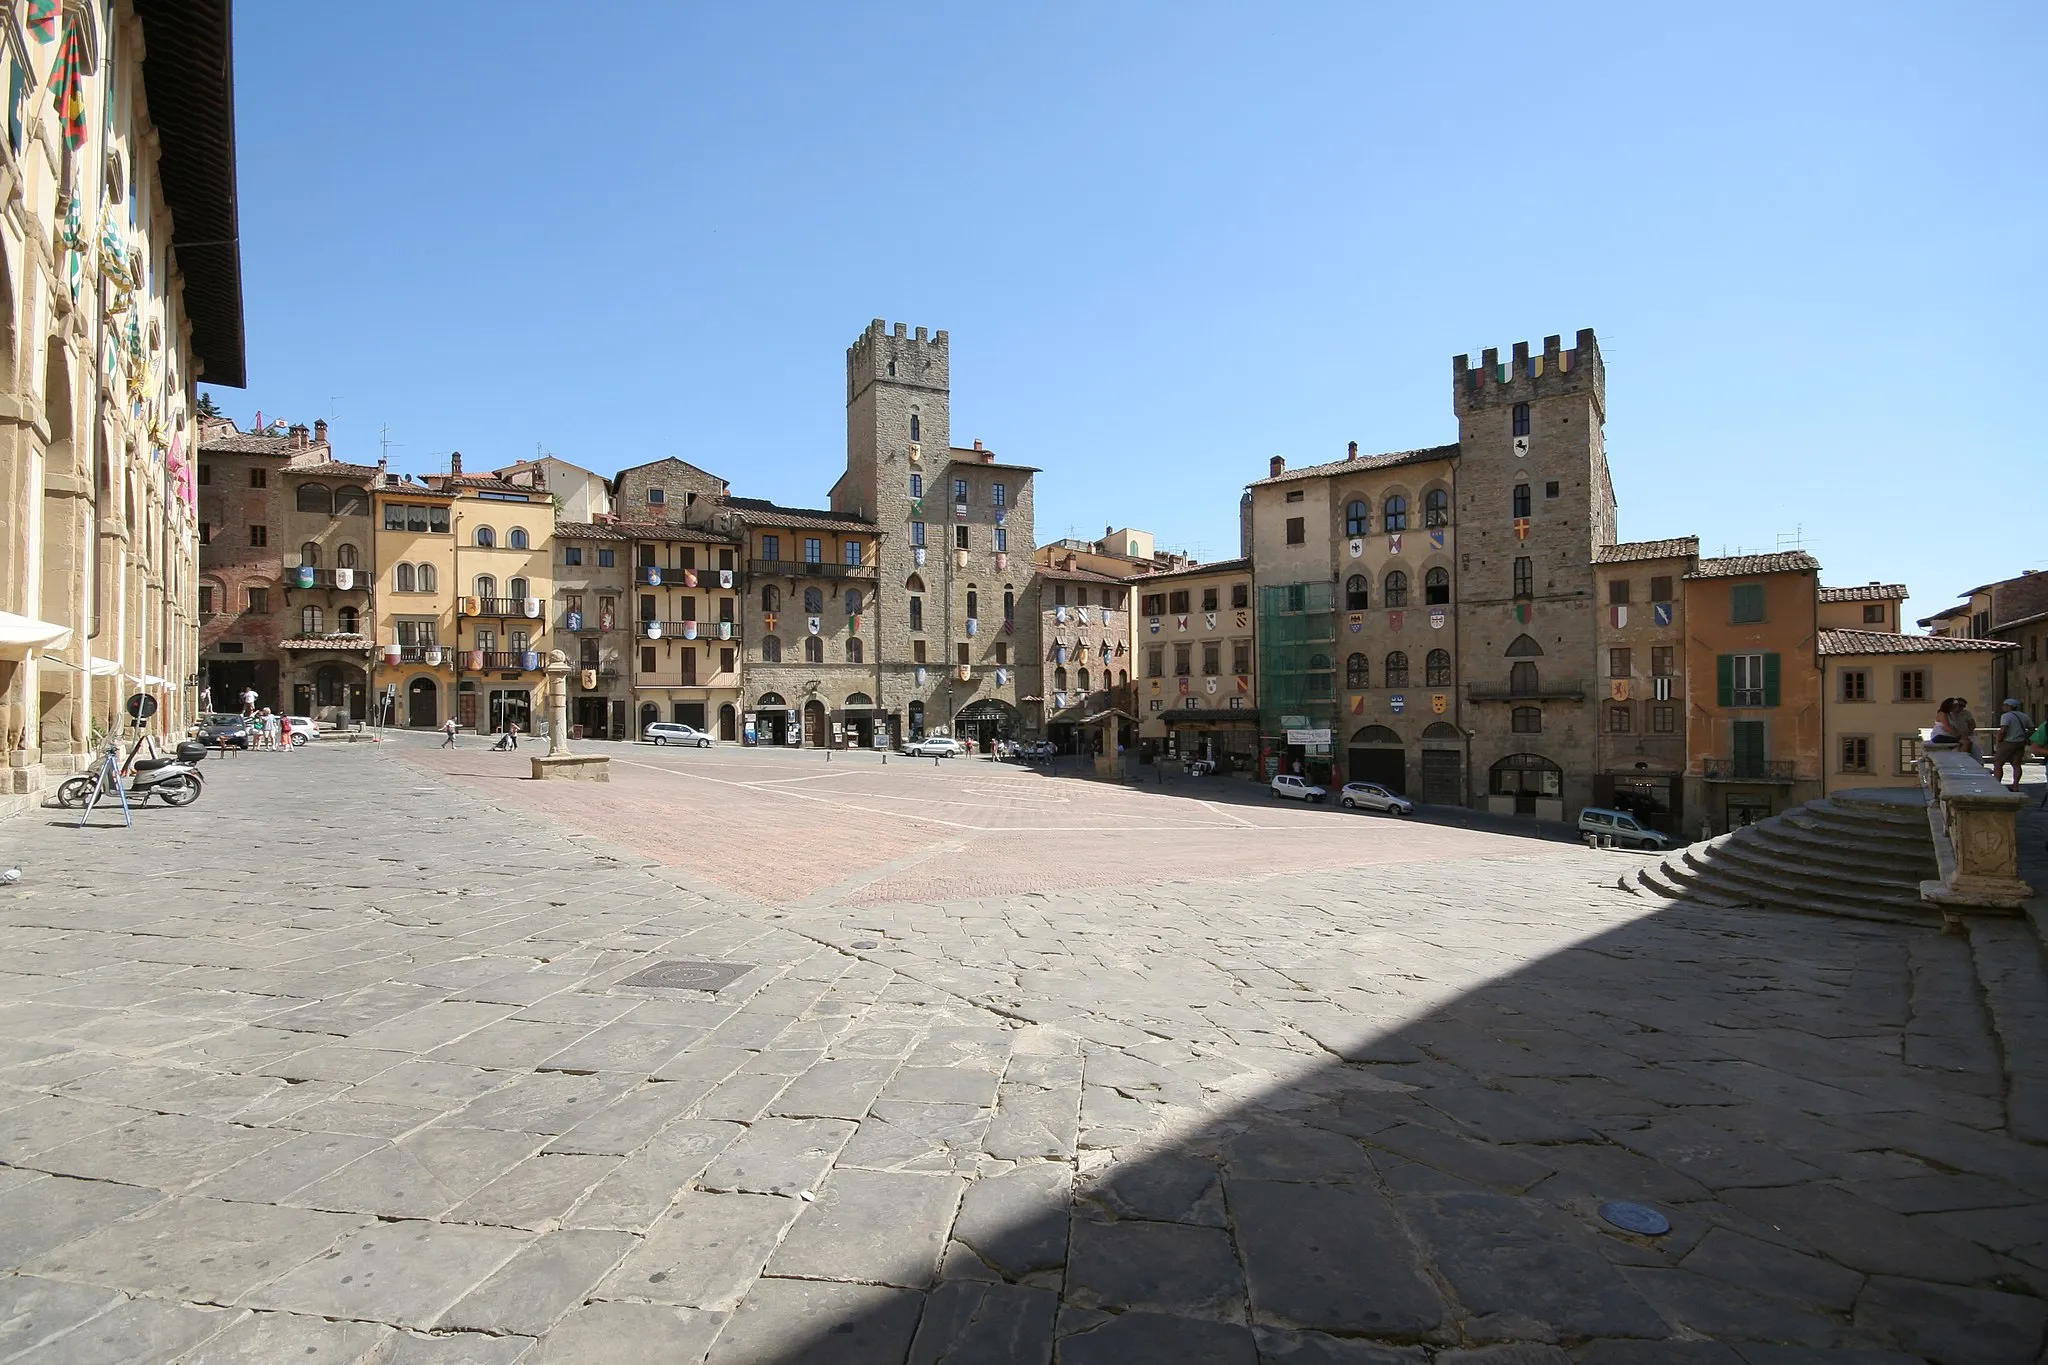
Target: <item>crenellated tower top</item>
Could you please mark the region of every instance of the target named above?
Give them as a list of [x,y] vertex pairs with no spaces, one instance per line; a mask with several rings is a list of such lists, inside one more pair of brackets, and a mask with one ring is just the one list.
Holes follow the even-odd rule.
[[847,351],[847,402],[851,402],[872,383],[883,381],[942,391],[949,389],[949,338],[945,329],[928,334],[926,327],[915,327],[914,337],[906,323],[898,322],[891,328],[887,320],[875,318]]
[[1528,342],[1514,343],[1511,360],[1503,364],[1497,347],[1484,349],[1479,366],[1471,366],[1469,355],[1461,354],[1453,358],[1454,413],[1461,418],[1474,411],[1569,395],[1590,394],[1600,420],[1604,421],[1604,365],[1593,328],[1579,329],[1573,350],[1563,350],[1559,334],[1545,337],[1541,355],[1531,356]]

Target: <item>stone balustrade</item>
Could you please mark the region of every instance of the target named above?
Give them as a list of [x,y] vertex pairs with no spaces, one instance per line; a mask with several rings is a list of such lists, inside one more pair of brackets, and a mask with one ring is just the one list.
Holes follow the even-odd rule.
[[1922,783],[1928,795],[1928,817],[1940,876],[1920,884],[1921,899],[1944,907],[2017,911],[2032,893],[2029,885],[2018,877],[2016,816],[2026,799],[2002,786],[1976,756],[1951,750],[1931,750],[1924,753],[1918,764]]

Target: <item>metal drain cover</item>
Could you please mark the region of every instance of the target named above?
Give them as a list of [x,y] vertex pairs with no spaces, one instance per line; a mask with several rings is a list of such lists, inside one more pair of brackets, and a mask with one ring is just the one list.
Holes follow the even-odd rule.
[[1616,1227],[1631,1233],[1648,1236],[1662,1235],[1670,1231],[1671,1225],[1667,1217],[1656,1210],[1638,1203],[1623,1201],[1611,1201],[1601,1205],[1598,1211],[1601,1218]]
[[616,983],[620,986],[699,990],[709,992],[718,991],[753,969],[755,964],[707,961],[668,961],[656,964]]

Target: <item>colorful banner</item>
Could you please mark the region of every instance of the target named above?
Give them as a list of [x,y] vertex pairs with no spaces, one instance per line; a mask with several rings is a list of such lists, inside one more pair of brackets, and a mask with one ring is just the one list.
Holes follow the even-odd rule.
[[1441,715],[1447,712],[1449,699],[1448,694],[1436,693],[1431,695],[1431,705],[1433,713]]
[[1446,532],[1440,528],[1429,531],[1429,540],[1431,549],[1439,551],[1444,550],[1446,543]]
[[1530,517],[1519,517],[1514,519],[1514,529],[1518,541],[1526,541],[1530,531]]
[[1391,610],[1388,614],[1388,623],[1391,630],[1398,633],[1403,627],[1404,612],[1400,610]]
[[1447,612],[1441,608],[1434,608],[1429,611],[1429,623],[1432,629],[1443,629],[1447,622]]
[[1391,534],[1387,536],[1388,546],[1388,552],[1393,555],[1399,555],[1402,551],[1402,534]]
[[572,632],[582,631],[583,625],[583,616],[580,611],[570,610],[565,614],[565,623],[566,629]]
[[698,638],[698,623],[694,620],[684,620],[682,635],[685,640],[694,640]]
[[1363,695],[1353,695],[1349,700],[1350,715],[1363,716],[1365,707],[1365,699]]
[[683,570],[683,576],[684,586],[694,588],[698,586],[698,578],[695,570],[687,568]]
[[1396,693],[1392,695],[1389,700],[1391,710],[1396,714],[1402,714],[1405,709],[1405,695]]
[[1673,616],[1673,604],[1668,602],[1653,603],[1653,622],[1660,627],[1667,627],[1672,624]]

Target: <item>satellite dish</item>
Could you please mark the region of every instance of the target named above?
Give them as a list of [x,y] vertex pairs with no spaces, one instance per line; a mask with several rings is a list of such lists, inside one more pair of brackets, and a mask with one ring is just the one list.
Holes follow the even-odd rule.
[[135,721],[147,721],[158,711],[158,702],[156,698],[145,693],[136,693],[129,697],[126,704],[127,714]]

